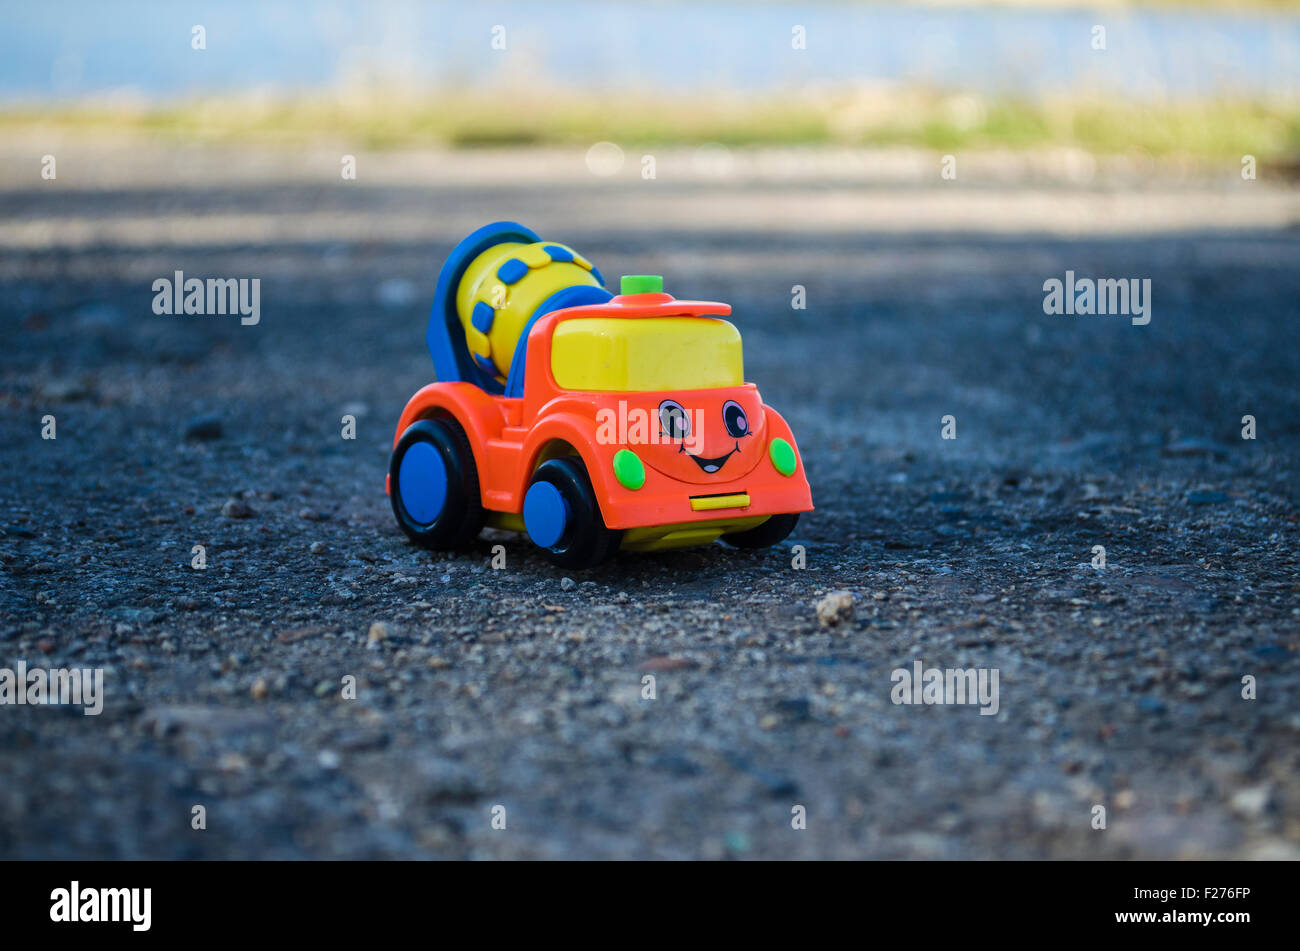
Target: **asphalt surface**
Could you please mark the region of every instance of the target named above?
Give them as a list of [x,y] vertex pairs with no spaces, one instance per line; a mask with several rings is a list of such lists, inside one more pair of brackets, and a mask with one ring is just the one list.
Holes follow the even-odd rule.
[[[36,160],[6,151],[0,203],[0,428],[6,472],[0,506],[0,657],[5,667],[104,667],[106,699],[98,718],[69,707],[0,706],[0,858],[817,857],[1300,858],[1300,616],[1297,508],[1300,237],[1296,190],[1264,184],[1070,181],[934,183],[902,177],[831,181],[591,179],[580,165],[548,178],[542,159],[402,157],[403,168],[453,168],[458,176],[388,174],[337,183],[285,157],[86,149],[61,164],[57,183],[39,180]],[[511,535],[487,533],[473,553],[452,557],[415,550],[396,527],[383,488],[392,431],[405,400],[433,374],[422,338],[437,267],[463,233],[496,218],[514,218],[585,253],[606,273],[663,273],[670,293],[731,301],[745,342],[746,374],[794,427],[818,506],[784,546],[759,553],[710,548],[619,558],[591,572],[559,572]],[[191,276],[261,278],[261,321],[153,315],[151,282],[179,269]],[[1044,315],[1041,284],[1066,273],[1152,280],[1152,321]],[[923,666],[997,669],[1000,709],[891,703],[892,670]],[[854,596],[851,618],[822,627],[817,602],[840,589]],[[357,417],[357,439],[341,439],[342,415]],[[806,287],[807,310],[791,309],[794,284]],[[494,544],[505,544],[506,568],[489,567]],[[206,570],[191,568],[193,545],[206,547]],[[44,415],[55,416],[57,439],[41,439]],[[943,416],[956,417],[956,439],[941,438]],[[1249,413],[1258,438],[1240,438]]]

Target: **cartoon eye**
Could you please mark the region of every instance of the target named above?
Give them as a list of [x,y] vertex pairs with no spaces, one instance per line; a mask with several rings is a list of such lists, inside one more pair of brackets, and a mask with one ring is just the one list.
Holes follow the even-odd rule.
[[747,417],[743,409],[737,402],[729,400],[723,405],[723,416],[725,427],[731,436],[737,439],[750,434]]
[[689,435],[691,430],[689,417],[685,409],[678,402],[671,400],[664,400],[659,407],[659,416],[664,435],[674,439],[683,439]]

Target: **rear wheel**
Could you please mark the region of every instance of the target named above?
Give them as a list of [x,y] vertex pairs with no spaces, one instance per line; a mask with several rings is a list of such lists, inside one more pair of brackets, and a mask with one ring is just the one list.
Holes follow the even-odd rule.
[[573,456],[546,460],[535,472],[524,499],[523,514],[526,530],[530,538],[553,564],[567,568],[587,568],[603,562],[616,551],[622,538],[622,532],[609,529],[604,522],[586,470],[581,461]]
[[391,456],[389,474],[390,500],[399,525],[411,540],[424,547],[437,550],[451,550],[469,545],[479,535],[484,518],[473,454],[463,430],[453,420],[425,419],[412,424],[401,436]]
[[746,531],[722,535],[722,541],[739,548],[758,548],[771,546],[780,542],[790,535],[798,521],[798,513],[773,515],[764,522]]

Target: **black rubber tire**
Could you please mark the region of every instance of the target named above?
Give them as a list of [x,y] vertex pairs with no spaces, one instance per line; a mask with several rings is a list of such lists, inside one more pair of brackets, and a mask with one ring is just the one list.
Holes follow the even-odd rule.
[[540,549],[548,560],[559,567],[577,569],[592,567],[608,559],[618,549],[623,533],[606,527],[584,465],[578,457],[566,456],[547,460],[534,473],[530,486],[540,481],[547,481],[556,487],[569,505],[572,518],[559,542],[555,546]]
[[[435,418],[414,422],[402,435],[390,458],[389,475],[390,501],[399,526],[412,541],[425,548],[447,551],[467,547],[478,537],[484,522],[476,468],[471,447],[462,429],[454,420]],[[418,441],[432,445],[441,457],[447,472],[447,499],[439,516],[430,524],[419,523],[405,509],[401,500],[399,477],[402,459],[408,449]]]
[[797,524],[799,517],[798,513],[773,515],[764,522],[749,530],[722,535],[723,541],[737,548],[758,548],[767,547],[779,543],[789,536]]

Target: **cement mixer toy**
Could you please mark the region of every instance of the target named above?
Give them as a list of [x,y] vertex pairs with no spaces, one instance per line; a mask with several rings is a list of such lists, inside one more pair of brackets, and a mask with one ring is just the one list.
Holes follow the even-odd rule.
[[410,398],[397,426],[386,486],[398,524],[415,543],[445,551],[470,545],[485,525],[524,533],[556,566],[579,568],[597,565],[618,550],[643,551],[708,544],[718,538],[742,549],[772,545],[788,537],[801,513],[813,510],[803,463],[789,426],[743,378],[741,339],[725,303],[675,300],[656,276],[624,276],[618,297],[606,290],[600,272],[577,252],[509,221],[480,228],[455,247],[439,274],[427,337],[437,379]]

